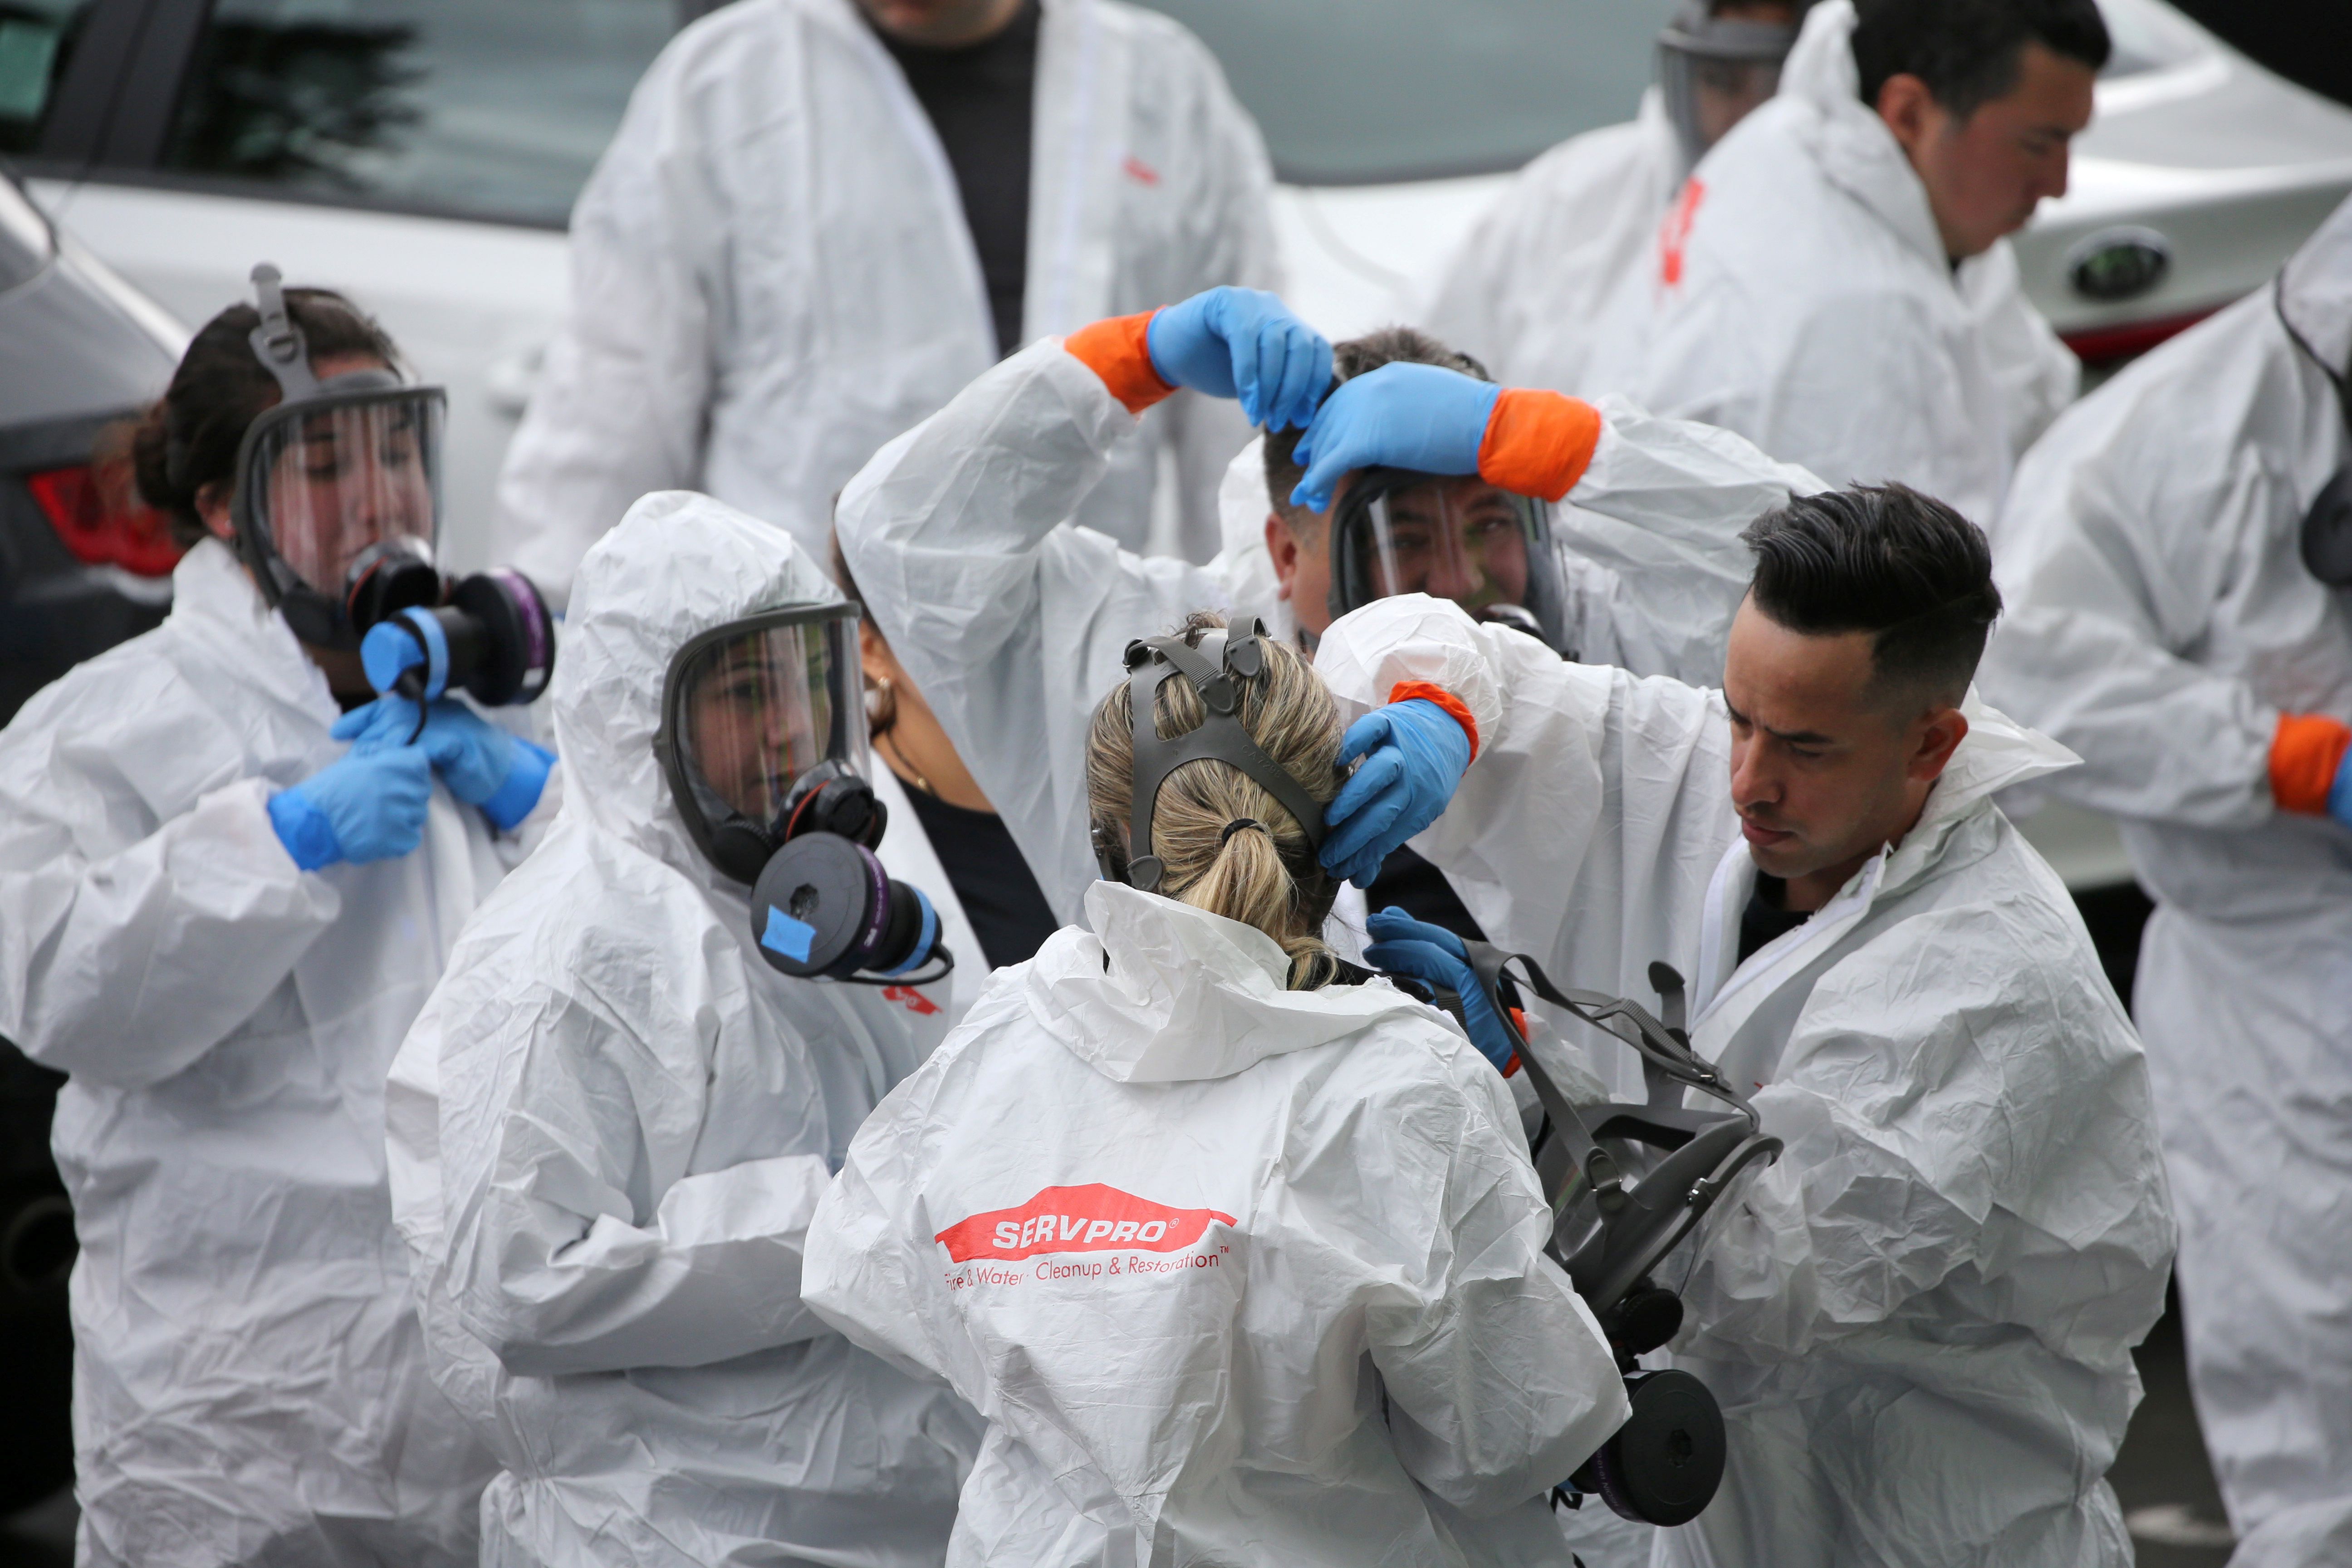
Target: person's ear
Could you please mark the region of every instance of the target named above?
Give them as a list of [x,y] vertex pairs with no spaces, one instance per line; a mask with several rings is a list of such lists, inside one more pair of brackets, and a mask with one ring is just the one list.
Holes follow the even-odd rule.
[[1895,73],[1882,85],[1876,103],[1877,113],[1907,154],[1916,162],[1921,148],[1945,118],[1924,79],[1909,73]]
[[226,481],[214,480],[200,486],[194,496],[194,509],[206,528],[215,537],[225,542],[233,541],[234,529],[229,502],[229,487]]
[[1957,707],[1943,707],[1931,711],[1918,722],[1916,743],[1906,763],[1906,776],[1916,781],[1931,783],[1939,778],[1969,730],[1969,721]]
[[861,617],[859,624],[860,658],[862,672],[866,679],[877,682],[901,679],[903,673],[887,642],[872,621]]
[[1286,600],[1291,599],[1293,587],[1299,569],[1302,546],[1296,534],[1277,512],[1269,510],[1265,521],[1265,542],[1278,581],[1277,599]]

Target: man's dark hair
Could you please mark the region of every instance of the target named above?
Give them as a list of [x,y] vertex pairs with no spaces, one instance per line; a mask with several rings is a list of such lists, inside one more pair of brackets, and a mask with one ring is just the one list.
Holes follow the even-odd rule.
[[1871,632],[1874,681],[1894,700],[1957,705],[1968,689],[2001,605],[1984,533],[1949,507],[1898,483],[1879,487],[1856,487],[1800,498],[1756,521],[1740,535],[1757,557],[1751,593],[1756,608],[1779,626],[1812,637]]
[[1875,108],[1883,87],[1895,74],[1909,74],[1923,79],[1937,105],[1965,121],[1981,105],[2013,91],[2021,73],[2023,50],[2028,42],[2038,42],[2056,54],[2098,70],[2108,61],[2112,42],[2095,0],[1857,0],[1858,25],[1851,40],[1864,103]]
[[[1456,371],[1484,382],[1493,380],[1484,364],[1469,355],[1454,350],[1426,333],[1407,326],[1393,326],[1337,343],[1333,346],[1335,384],[1391,363],[1420,363]],[[1262,450],[1269,495],[1276,509],[1287,520],[1308,515],[1289,502],[1291,492],[1305,476],[1294,455],[1305,430],[1291,427],[1267,433]]]

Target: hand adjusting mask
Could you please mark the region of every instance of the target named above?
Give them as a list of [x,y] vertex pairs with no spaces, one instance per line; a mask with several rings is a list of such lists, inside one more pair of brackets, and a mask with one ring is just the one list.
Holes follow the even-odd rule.
[[1539,500],[1505,492],[1474,479],[1445,477],[1397,468],[1371,468],[1354,472],[1332,509],[1329,529],[1329,613],[1334,619],[1381,598],[1418,591],[1454,601],[1475,618],[1511,626],[1569,656],[1564,591],[1550,530],[1549,507]]
[[[1696,1519],[1719,1487],[1727,1450],[1719,1407],[1702,1382],[1681,1370],[1643,1371],[1637,1357],[1669,1342],[1682,1325],[1682,1301],[1654,1275],[1686,1240],[1695,1258],[1702,1222],[1752,1166],[1777,1159],[1781,1142],[1763,1132],[1753,1105],[1689,1046],[1682,976],[1665,963],[1651,964],[1650,978],[1661,994],[1664,1020],[1630,1001],[1596,993],[1556,988],[1532,959],[1465,939],[1469,963],[1500,1016],[1523,1017],[1521,988],[1631,1047],[1642,1059],[1647,1103],[1576,1106],[1564,1096],[1531,1050],[1518,1054],[1546,1115],[1533,1150],[1537,1172],[1557,1219],[1548,1252],[1563,1268],[1607,1334],[1633,1397],[1633,1415],[1570,1482],[1571,1494],[1596,1493],[1622,1517],[1667,1527]],[[1714,1099],[1727,1110],[1689,1110],[1682,1103],[1690,1089]],[[1439,991],[1436,1004],[1458,1013],[1459,997]]]
[[[1197,760],[1215,760],[1234,767],[1272,795],[1298,823],[1311,848],[1319,848],[1324,836],[1322,806],[1252,739],[1240,716],[1244,686],[1265,674],[1265,626],[1255,617],[1238,636],[1221,628],[1203,632],[1195,647],[1180,635],[1134,640],[1127,647],[1132,727],[1133,783],[1129,840],[1125,846],[1097,826],[1093,843],[1103,879],[1126,882],[1145,892],[1161,892],[1164,865],[1152,850],[1151,824],[1160,791],[1175,769]],[[1178,675],[1193,682],[1204,709],[1202,722],[1190,731],[1166,740],[1160,736],[1154,713],[1160,684]]]
[[656,752],[689,836],[705,858],[726,877],[751,888],[751,932],[763,960],[785,975],[881,984],[929,984],[951,971],[954,957],[940,941],[937,913],[921,890],[889,878],[874,852],[887,826],[887,812],[864,777],[868,763],[858,648],[859,606],[846,602],[790,607],[748,616],[691,637],[673,657],[665,679]]

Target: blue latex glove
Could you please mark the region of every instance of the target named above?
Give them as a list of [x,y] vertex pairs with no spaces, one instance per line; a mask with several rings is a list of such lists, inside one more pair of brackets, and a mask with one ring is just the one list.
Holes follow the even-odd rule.
[[1455,991],[1461,999],[1465,1027],[1471,1041],[1498,1070],[1506,1070],[1521,1043],[1516,1028],[1497,1013],[1470,964],[1463,940],[1445,929],[1416,920],[1394,906],[1369,914],[1367,925],[1373,941],[1365,950],[1364,957],[1379,970]]
[[[362,667],[372,687],[380,693],[390,693],[399,675],[411,667],[428,664],[426,650],[404,625],[388,619],[370,628],[361,642]],[[429,635],[439,635],[437,625]],[[443,654],[445,672],[446,668],[446,654]]]
[[1329,510],[1338,480],[1348,472],[1370,467],[1388,467],[1439,475],[1471,475],[1478,472],[1478,455],[1501,387],[1440,366],[1396,361],[1343,383],[1324,401],[1297,448],[1297,460],[1306,471],[1292,493],[1292,502],[1319,512]]
[[2347,752],[2332,782],[2326,803],[2327,813],[2336,822],[2347,827],[2352,827],[2352,752]]
[[384,697],[342,716],[330,731],[338,739],[351,740],[354,755],[369,755],[408,743],[411,733],[457,799],[479,807],[500,830],[511,829],[535,806],[552,765],[552,754],[487,722],[464,703],[445,697],[426,704],[423,731],[416,732],[416,704],[400,697]]
[[434,776],[428,758],[419,747],[394,747],[365,754],[351,753],[268,801],[268,811],[279,838],[300,868],[313,871],[346,859],[358,864],[407,855],[420,843]]
[[1359,720],[1346,731],[1338,761],[1343,767],[1360,756],[1365,758],[1324,812],[1327,836],[1318,853],[1321,865],[1335,876],[1368,889],[1389,855],[1433,822],[1447,805],[1471,760],[1470,741],[1458,720],[1433,701],[1419,698],[1387,705]]
[[1270,429],[1307,426],[1332,375],[1332,352],[1327,340],[1297,319],[1273,293],[1222,285],[1155,312],[1147,331],[1147,346],[1153,368],[1163,381],[1220,397],[1237,398],[1250,424]]

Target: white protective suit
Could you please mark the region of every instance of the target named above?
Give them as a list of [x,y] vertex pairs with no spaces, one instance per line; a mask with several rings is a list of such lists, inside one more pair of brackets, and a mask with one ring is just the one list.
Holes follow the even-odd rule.
[[[1497,946],[1533,954],[1556,981],[1652,1001],[1645,965],[1662,958],[1692,979],[1692,1045],[1743,1087],[1787,1151],[1721,1221],[1684,1294],[1688,1317],[1673,1353],[1722,1400],[1731,1443],[1724,1490],[1696,1522],[1657,1533],[1654,1562],[1694,1565],[2116,1565],[2133,1560],[2114,1495],[2104,1479],[2140,1391],[2130,1352],[2160,1313],[2173,1235],[2142,1053],[2062,883],[1992,803],[1992,791],[2071,763],[2063,749],[1971,700],[1971,729],[1903,841],[1873,859],[1805,924],[1738,963],[1738,925],[1756,876],[1729,801],[1727,716],[1719,693],[1561,661],[1423,595],[1370,605],[1333,626],[1317,665],[1348,713],[1377,706],[1397,680],[1431,679],[1465,700],[1482,744],[1447,812],[1412,846],[1439,867]],[[1619,1093],[1638,1081],[1620,1047]]]
[[988,1417],[988,1438],[963,1495],[951,1558],[961,1568],[1205,1563],[1296,1565],[1538,1563],[1561,1557],[1543,1497],[1625,1419],[1626,1394],[1597,1324],[1543,1248],[1549,1221],[1505,1082],[1442,1016],[1381,981],[1289,993],[1282,948],[1254,928],[1119,884],[1097,882],[1086,900],[1094,934],[1066,926],[1028,963],[1000,971],[961,1031],[868,1121],[810,1230],[807,1300],[851,1337],[911,1369],[944,1375]]
[[[1057,915],[1073,921],[1097,871],[1091,853],[1083,771],[1084,738],[1095,704],[1122,675],[1128,641],[1169,631],[1196,608],[1264,616],[1275,636],[1295,635],[1263,537],[1269,504],[1255,447],[1234,461],[1225,481],[1225,551],[1207,568],[1123,552],[1111,537],[1068,524],[1138,425],[1091,369],[1054,342],[1034,344],[978,379],[940,413],[880,451],[842,495],[838,541],[867,608],[1008,827]],[[1611,399],[1593,458],[1553,521],[1571,564],[1572,634],[1592,656],[1719,678],[1723,642],[1751,569],[1738,532],[1756,517],[1821,484],[1719,430],[1657,419]]]
[[2015,458],[2076,394],[2080,365],[2022,295],[2015,257],[2006,239],[1952,269],[1921,184],[1886,125],[1859,98],[1852,0],[1827,0],[1811,8],[1776,97],[1741,121],[1700,163],[1660,230],[1654,260],[1629,272],[1611,298],[1579,394],[1621,393],[1662,414],[1719,425],[1838,485],[1897,479],[1940,499],[1981,525],[1996,515]]
[[[2139,878],[2159,903],[2143,938],[2136,1008],[2147,1042],[2182,1231],[2179,1279],[2193,1388],[2207,1444],[2240,1543],[2233,1568],[2352,1562],[2352,835],[2331,820],[2275,808],[2265,762],[2281,711],[2352,720],[2352,621],[2344,598],[2306,574],[2297,546],[2305,510],[2351,452],[2334,389],[2284,334],[2267,288],[2130,366],[2063,420],[2026,462],[1995,539],[1997,574],[2009,608],[1985,663],[1986,689],[2081,752],[2087,765],[2051,783],[2053,792],[2117,818]],[[2291,265],[2288,309],[2303,331],[2339,367],[2352,353],[2352,205],[2339,209]]]
[[747,892],[703,861],[669,796],[653,746],[668,660],[689,636],[762,609],[837,596],[823,574],[775,531],[699,495],[650,495],[585,558],[551,700],[572,790],[544,845],[474,920],[393,1067],[389,1114],[394,1218],[409,1249],[435,1375],[505,1467],[483,1496],[484,1564],[696,1566],[847,1562],[881,1568],[940,1563],[980,1427],[946,1388],[916,1383],[848,1344],[805,1310],[799,1294],[803,1237],[818,1200],[861,1121],[940,1037],[940,1010],[909,992],[789,979],[768,967],[751,942]]
[[[852,0],[745,0],[688,26],[655,61],[574,211],[570,312],[506,460],[489,550],[562,599],[582,554],[644,492],[677,487],[702,489],[790,531],[813,560],[824,561],[831,498],[880,445],[935,411],[997,358],[994,330],[955,178],[929,118]],[[1276,288],[1265,150],[1206,48],[1171,19],[1115,0],[1040,0],[1024,338],[1176,301],[1218,283]],[[1161,452],[1173,452],[1184,548],[1199,558],[1214,549],[1216,479],[1249,432],[1233,405],[1187,392],[1153,412],[1095,502],[1097,516],[1136,546],[1144,543]]]
[[561,766],[518,837],[495,837],[478,812],[434,789],[419,848],[396,859],[300,871],[274,832],[265,802],[345,754],[329,729],[341,714],[322,676],[223,543],[205,541],[174,571],[173,611],[162,626],[79,666],[25,705],[0,742],[0,1033],[69,1079],[57,1102],[52,1145],[73,1203],[81,1251],[71,1279],[79,1543],[83,1567],[473,1563],[478,1495],[495,1467],[430,1381],[387,1195],[383,1142],[384,1073],[465,923],[559,804]]
[[1538,386],[1576,395],[1586,388],[1586,364],[1607,303],[1620,281],[1653,252],[1658,230],[1685,173],[1683,152],[1658,88],[1646,89],[1635,120],[1587,132],[1547,151],[1522,169],[1473,227],[1447,264],[1423,314],[1423,324],[1439,338],[1478,359],[1506,386]]

